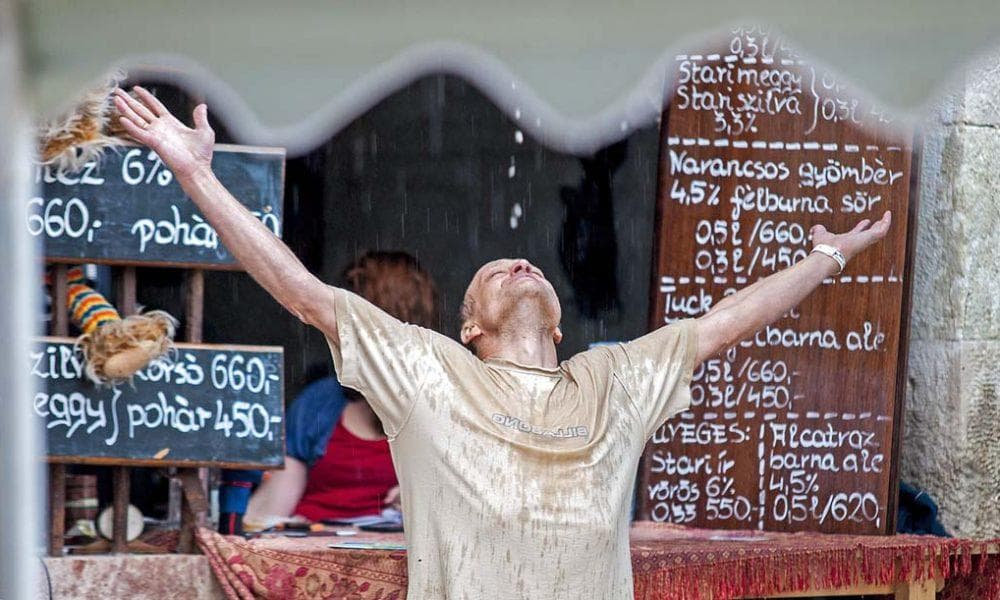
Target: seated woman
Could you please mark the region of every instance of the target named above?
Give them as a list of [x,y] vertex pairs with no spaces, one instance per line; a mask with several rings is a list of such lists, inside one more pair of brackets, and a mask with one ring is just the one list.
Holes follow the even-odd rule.
[[[291,405],[286,416],[286,446],[285,469],[270,473],[250,498],[245,518],[248,525],[265,526],[277,519],[298,515],[313,521],[329,519],[340,520],[380,514],[384,508],[398,508],[399,492],[388,443],[380,421],[363,397],[352,390],[343,389],[335,377],[324,377],[307,386]],[[402,252],[367,252],[344,271],[346,287],[401,320],[430,328],[438,325],[436,288],[429,274],[422,269],[414,257]],[[252,477],[241,476],[244,472],[224,473],[220,531],[236,534],[241,528],[237,518],[241,508],[234,492],[242,488],[248,493]]]

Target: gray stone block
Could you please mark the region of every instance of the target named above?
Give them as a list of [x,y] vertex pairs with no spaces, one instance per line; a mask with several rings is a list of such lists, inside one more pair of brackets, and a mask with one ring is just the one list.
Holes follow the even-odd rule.
[[967,125],[988,126],[1000,126],[1000,51],[993,49],[970,60],[963,73],[964,87],[960,83],[959,102],[951,104],[953,120]]
[[912,308],[911,337],[915,340],[955,339],[962,317],[964,291],[960,285],[956,285],[956,276],[963,272],[962,249],[964,239],[959,222],[955,220],[953,180],[962,163],[962,138],[956,134],[957,127],[930,123],[923,131],[923,147],[920,176],[916,253],[913,265],[913,293],[915,300]]
[[952,180],[954,211],[953,230],[957,238],[962,267],[954,273],[953,281],[960,298],[952,298],[961,301],[960,322],[961,340],[1000,340],[1000,262],[997,257],[1000,246],[1000,129],[963,126],[955,129],[956,142],[961,148],[959,164],[945,166],[956,169]]
[[939,505],[941,519],[947,529],[955,535],[982,538],[1000,536],[1000,411],[997,364],[1000,359],[1000,342],[929,342],[915,341],[910,346],[908,388],[900,469],[901,478],[929,492]]

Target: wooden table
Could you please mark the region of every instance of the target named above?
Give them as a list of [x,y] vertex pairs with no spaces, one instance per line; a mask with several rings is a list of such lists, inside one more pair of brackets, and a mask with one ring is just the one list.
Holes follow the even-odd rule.
[[[651,523],[636,523],[631,530],[631,547],[636,600],[713,600],[768,597],[777,598],[878,594],[893,595],[898,600],[928,600],[940,596],[946,600],[985,600],[992,596],[1000,600],[1000,556],[986,557],[997,553],[1000,541],[980,542],[923,536],[838,536],[818,534],[792,534],[694,529]],[[353,598],[406,597],[406,551],[329,549],[326,545],[338,539],[356,541],[401,541],[402,535],[360,533],[352,537],[265,538],[251,541],[200,530],[199,543],[221,583],[237,597],[266,594],[278,570],[283,575],[282,589],[309,581],[333,582],[313,593],[337,598],[339,590],[350,590]],[[990,591],[981,591],[985,580]]]

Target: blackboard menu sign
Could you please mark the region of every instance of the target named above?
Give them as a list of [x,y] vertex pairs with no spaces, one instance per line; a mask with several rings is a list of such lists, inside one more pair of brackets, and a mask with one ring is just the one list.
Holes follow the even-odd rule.
[[47,453],[50,462],[154,466],[277,467],[284,463],[283,353],[280,347],[178,344],[174,355],[158,359],[136,374],[132,385],[123,384],[113,388],[96,386],[83,375],[83,357],[69,338],[39,338],[28,363],[38,391],[32,400],[33,411],[46,427]]
[[692,384],[693,408],[660,426],[647,447],[640,476],[640,518],[706,527],[872,534],[893,531],[896,506],[896,459],[905,369],[909,279],[916,202],[911,197],[911,134],[899,128],[885,112],[855,95],[831,74],[804,62],[779,39],[763,30],[738,29],[714,52],[676,56],[676,88],[662,120],[658,192],[657,234],[651,327],[701,315],[726,296],[806,257],[811,246],[808,236],[811,225],[822,224],[832,231],[847,231],[863,218],[879,219],[885,210],[893,210],[893,225],[886,240],[855,258],[841,275],[826,280],[819,290],[780,320],[696,368]]
[[[41,192],[28,200],[26,225],[30,234],[43,239],[45,257],[52,262],[85,262],[119,264],[182,266],[222,269],[239,268],[235,260],[221,243],[216,232],[186,196],[173,175],[153,152],[145,147],[128,145],[105,151],[100,162],[90,162],[80,171],[71,175],[54,173],[48,166],[35,166],[34,181]],[[213,157],[212,170],[230,192],[280,238],[282,229],[282,198],[285,153],[283,149],[217,145]]]

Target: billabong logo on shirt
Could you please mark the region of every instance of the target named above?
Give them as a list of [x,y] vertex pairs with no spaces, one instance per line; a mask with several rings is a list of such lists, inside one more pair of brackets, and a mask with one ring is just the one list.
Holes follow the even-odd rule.
[[587,437],[589,433],[587,426],[575,426],[560,428],[554,430],[542,428],[538,426],[534,426],[516,417],[494,413],[492,416],[492,420],[499,425],[535,435],[559,438]]

